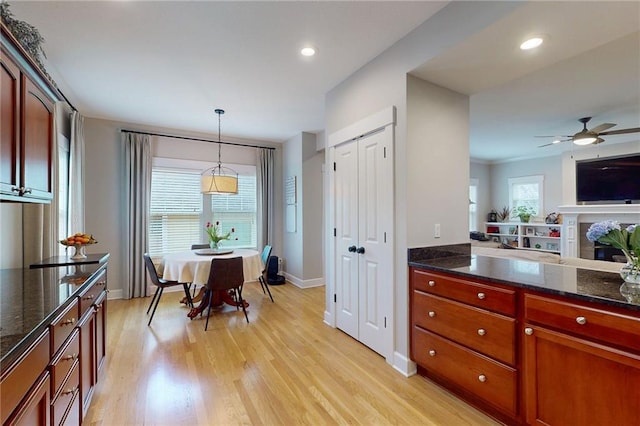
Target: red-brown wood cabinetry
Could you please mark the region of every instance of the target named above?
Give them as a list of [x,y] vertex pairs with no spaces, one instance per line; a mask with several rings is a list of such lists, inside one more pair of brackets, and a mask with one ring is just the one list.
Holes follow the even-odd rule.
[[638,424],[640,413],[640,355],[637,348],[640,343],[640,319],[619,313],[603,311],[592,306],[570,303],[533,294],[524,294],[524,362],[523,366],[526,414],[527,424],[554,425],[581,424],[629,426]]
[[53,147],[54,99],[44,92],[54,93],[52,89],[44,90],[40,82],[44,81],[27,58],[21,54],[21,49],[11,42],[12,38],[2,26],[2,46],[0,58],[1,70],[0,74],[2,119],[0,162],[0,199],[16,201],[49,202],[53,197],[52,177],[53,173],[52,166]]

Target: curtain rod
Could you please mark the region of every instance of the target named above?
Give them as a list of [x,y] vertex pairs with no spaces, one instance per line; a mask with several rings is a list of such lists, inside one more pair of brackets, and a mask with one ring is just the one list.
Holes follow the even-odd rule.
[[134,133],[153,136],[157,136],[171,138],[187,140],[207,142],[212,143],[219,143],[227,145],[231,145],[245,147],[260,148],[274,150],[277,148],[271,147],[267,147],[263,146],[246,144],[231,142],[220,141],[189,137],[149,132],[131,130],[121,129],[121,132],[125,132]]

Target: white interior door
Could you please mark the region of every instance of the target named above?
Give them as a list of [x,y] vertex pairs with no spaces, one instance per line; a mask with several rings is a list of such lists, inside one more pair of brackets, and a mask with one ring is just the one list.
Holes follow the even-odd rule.
[[336,257],[335,261],[337,286],[336,287],[336,317],[337,327],[358,340],[358,310],[359,306],[358,289],[358,256],[356,249],[358,242],[358,145],[356,140],[336,147],[335,152],[336,170],[335,174],[336,222]]
[[386,237],[393,225],[393,178],[390,130],[384,130],[363,138],[342,144],[335,148],[336,246],[336,319],[337,327],[381,354],[385,354],[387,319],[390,303],[388,295],[392,294],[393,278],[393,254],[391,241]]
[[359,340],[377,352],[384,353],[385,313],[386,304],[383,285],[391,286],[392,281],[386,279],[385,275],[391,268],[385,262],[393,257],[388,252],[389,245],[385,242],[385,228],[391,226],[392,217],[384,214],[392,204],[392,198],[385,190],[386,184],[392,180],[392,173],[385,168],[391,164],[385,157],[385,133],[380,132],[359,140],[358,193],[359,202],[358,229],[359,244],[357,249],[359,269],[358,279],[359,289]]

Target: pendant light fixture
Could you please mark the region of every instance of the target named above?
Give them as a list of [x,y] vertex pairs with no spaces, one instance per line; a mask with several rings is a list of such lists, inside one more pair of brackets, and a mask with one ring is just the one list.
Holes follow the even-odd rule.
[[218,120],[219,124],[218,129],[218,162],[217,166],[205,170],[201,175],[201,192],[207,194],[238,194],[238,174],[232,169],[221,166],[221,142],[220,131],[221,115],[225,113],[225,111],[221,109],[216,109],[215,112],[218,116]]

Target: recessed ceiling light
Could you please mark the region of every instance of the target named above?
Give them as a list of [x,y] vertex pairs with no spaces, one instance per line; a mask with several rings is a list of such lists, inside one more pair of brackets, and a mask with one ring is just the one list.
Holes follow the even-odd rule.
[[543,39],[540,37],[534,37],[525,41],[520,45],[520,49],[525,50],[527,50],[535,48],[539,46],[543,43]]
[[305,46],[307,47],[303,47],[300,52],[303,56],[307,56],[308,57],[313,56],[316,54],[316,50],[314,47],[310,46]]

